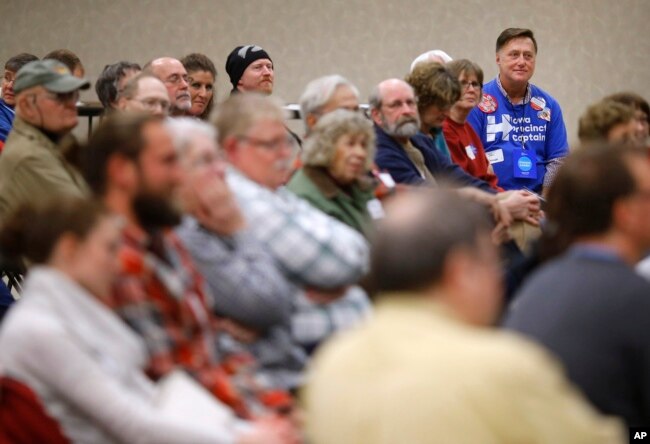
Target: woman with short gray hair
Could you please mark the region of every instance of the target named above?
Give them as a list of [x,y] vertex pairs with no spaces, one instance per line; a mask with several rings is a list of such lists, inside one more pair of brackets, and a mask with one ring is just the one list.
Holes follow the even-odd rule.
[[371,220],[368,204],[380,204],[372,198],[375,184],[367,174],[372,165],[375,149],[375,135],[370,121],[360,114],[345,110],[336,110],[322,117],[318,122],[304,143],[302,158],[304,167],[295,174],[288,185],[289,189],[327,214],[356,229],[368,238],[371,228]]

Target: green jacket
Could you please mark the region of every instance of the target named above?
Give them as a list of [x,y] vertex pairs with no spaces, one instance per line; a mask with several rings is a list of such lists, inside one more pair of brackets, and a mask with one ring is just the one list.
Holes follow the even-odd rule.
[[324,168],[305,166],[294,174],[287,186],[288,189],[309,202],[315,207],[334,218],[352,227],[368,238],[372,231],[372,221],[367,208],[368,202],[374,198],[374,186],[370,183],[356,183],[351,186],[347,193],[334,181]]
[[86,196],[88,192],[87,185],[79,172],[65,160],[56,144],[37,128],[16,116],[0,158],[0,223],[4,222],[13,211],[23,204],[47,200],[60,195]]

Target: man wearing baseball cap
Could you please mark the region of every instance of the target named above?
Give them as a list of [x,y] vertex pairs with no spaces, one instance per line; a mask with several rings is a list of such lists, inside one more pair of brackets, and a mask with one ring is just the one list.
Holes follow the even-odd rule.
[[7,139],[0,161],[0,224],[14,210],[23,204],[47,199],[57,195],[66,194],[82,196],[86,194],[87,187],[81,175],[64,157],[60,150],[62,143],[78,122],[76,105],[79,95],[79,90],[89,88],[91,82],[73,76],[65,65],[55,60],[43,60],[28,63],[18,71],[13,87],[16,103],[15,107],[16,115],[12,130]]
[[255,92],[267,95],[272,94],[274,81],[274,66],[270,57],[266,51],[257,45],[237,46],[229,55],[226,62],[226,69],[233,87],[231,93],[242,92]]

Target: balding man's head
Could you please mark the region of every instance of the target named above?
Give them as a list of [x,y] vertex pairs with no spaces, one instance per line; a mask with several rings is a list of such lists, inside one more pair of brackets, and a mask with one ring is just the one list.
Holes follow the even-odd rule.
[[189,91],[189,81],[187,71],[179,60],[169,57],[162,57],[145,64],[144,71],[152,74],[160,79],[167,89],[171,104],[170,115],[182,115],[191,109],[191,97]]
[[435,294],[457,311],[465,319],[474,323],[490,323],[498,310],[501,289],[496,251],[490,240],[491,222],[486,210],[478,204],[465,200],[452,191],[441,189],[432,190],[426,189],[405,193],[390,201],[386,207],[387,216],[379,225],[375,238],[371,266],[373,281],[379,292],[418,292],[431,295]]
[[417,103],[413,89],[409,84],[400,79],[393,78],[382,81],[375,88],[369,99],[372,120],[389,135],[397,139],[407,139],[415,135],[419,131],[420,122],[417,110]]
[[359,110],[359,91],[350,81],[337,74],[320,77],[311,81],[306,87],[299,101],[301,114],[306,126],[308,133],[322,116],[335,110],[340,109],[346,109],[355,112]]
[[444,51],[436,49],[424,53],[415,58],[411,64],[410,69],[411,73],[419,63],[428,62],[433,61],[444,65],[445,64],[451,62],[453,59]]

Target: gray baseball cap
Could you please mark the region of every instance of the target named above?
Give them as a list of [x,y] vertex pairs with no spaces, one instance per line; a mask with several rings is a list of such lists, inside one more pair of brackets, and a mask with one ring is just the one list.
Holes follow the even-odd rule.
[[89,89],[90,83],[88,80],[75,77],[71,74],[69,69],[62,63],[52,59],[42,60],[33,61],[23,66],[17,73],[13,89],[16,94],[22,91],[35,86],[42,86],[51,92],[60,93],[66,93],[74,91],[78,89]]

